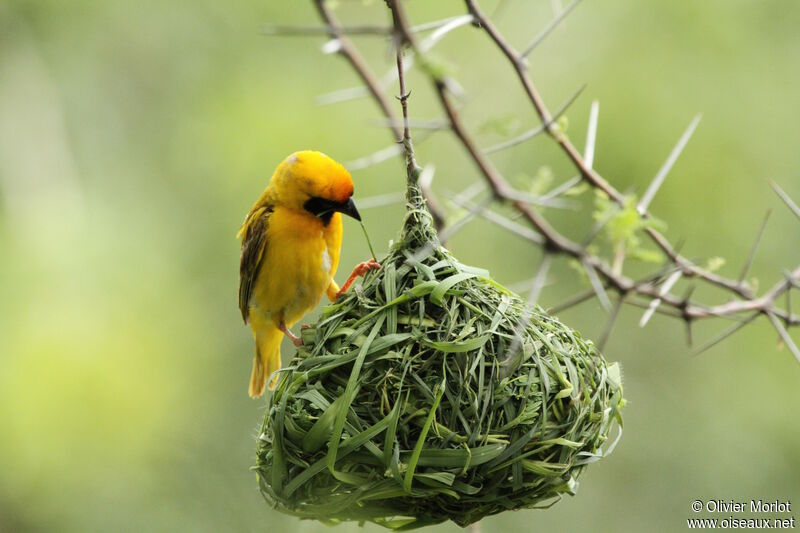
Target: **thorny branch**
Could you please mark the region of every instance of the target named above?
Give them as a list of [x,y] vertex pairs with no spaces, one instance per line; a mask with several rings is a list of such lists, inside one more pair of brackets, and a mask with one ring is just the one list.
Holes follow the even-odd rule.
[[[595,297],[610,311],[602,342],[608,337],[622,303],[645,308],[641,326],[656,312],[677,318],[686,323],[689,341],[691,345],[691,324],[698,319],[729,318],[738,321],[733,327],[701,347],[699,352],[709,348],[763,314],[799,361],[800,353],[786,329],[800,324],[800,315],[791,313],[790,293],[800,285],[800,265],[785,273],[783,279],[758,297],[745,278],[764,229],[763,224],[740,277],[733,279],[709,271],[680,254],[661,232],[648,225],[641,229],[664,255],[667,265],[653,275],[637,280],[623,274],[624,249],[620,250],[612,264],[587,248],[591,238],[581,244],[570,240],[553,227],[534,205],[545,204],[581,181],[604,194],[621,209],[631,200],[593,169],[594,142],[588,142],[583,156],[557,125],[557,120],[577,96],[573,96],[554,114],[550,112],[529,74],[527,58],[535,47],[576,7],[580,0],[576,0],[558,15],[520,53],[513,47],[474,0],[464,0],[466,13],[438,21],[412,26],[401,0],[385,0],[392,14],[392,26],[342,26],[324,0],[312,0],[324,23],[324,27],[269,27],[265,33],[285,35],[328,35],[332,41],[325,48],[335,51],[348,61],[385,117],[387,125],[397,142],[410,141],[409,122],[405,106],[408,95],[404,87],[400,96],[405,116],[397,116],[384,89],[348,35],[391,36],[398,62],[402,62],[401,49],[407,48],[418,64],[425,65],[425,53],[448,33],[469,23],[485,33],[510,65],[541,124],[519,137],[482,150],[462,120],[453,99],[460,87],[455,80],[434,68],[423,68],[445,116],[444,127],[455,136],[473,162],[496,202],[512,207],[530,227],[532,232],[505,218],[502,226],[545,250],[543,263],[535,282],[537,295],[544,285],[550,258],[555,255],[571,256],[583,268],[593,288],[555,307],[562,310]],[[512,147],[544,132],[559,146],[579,175],[543,197],[534,199],[514,189],[488,157],[489,153]],[[642,219],[650,219],[649,205],[700,120],[697,116],[687,129],[636,207]],[[691,299],[691,293],[680,297],[671,291],[681,278],[717,287],[729,293],[732,299],[716,305],[707,305]],[[446,212],[431,193],[428,178],[422,189],[439,229],[445,226]],[[772,182],[776,193],[799,218],[800,210],[782,189]],[[480,214],[491,219],[504,218],[483,206],[471,211],[471,215]],[[593,106],[589,138],[593,139],[596,126],[596,106]],[[419,34],[434,29],[432,36],[421,42]],[[782,308],[777,302],[785,295],[786,305]],[[616,293],[613,307],[608,292]]]
[[[404,138],[404,128],[392,108],[391,103],[364,59],[345,32],[325,0],[314,0],[317,9],[326,26],[327,35],[337,43],[336,48],[339,54],[346,58],[361,79],[389,122],[389,126],[397,142],[402,142]],[[421,184],[430,211],[437,229],[441,229],[444,225],[445,217],[443,209],[425,184]],[[387,28],[386,34],[391,34],[391,29]],[[408,122],[406,118],[405,129],[408,130]]]

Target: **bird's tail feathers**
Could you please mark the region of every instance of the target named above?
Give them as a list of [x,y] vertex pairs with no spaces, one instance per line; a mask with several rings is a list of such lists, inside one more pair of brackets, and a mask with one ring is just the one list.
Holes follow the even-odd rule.
[[[260,396],[264,393],[266,382],[269,376],[281,367],[280,346],[283,334],[277,327],[271,327],[256,336],[254,361],[249,388],[249,394],[251,398],[256,398]],[[271,381],[269,385],[271,391],[277,383],[278,375],[276,374]]]

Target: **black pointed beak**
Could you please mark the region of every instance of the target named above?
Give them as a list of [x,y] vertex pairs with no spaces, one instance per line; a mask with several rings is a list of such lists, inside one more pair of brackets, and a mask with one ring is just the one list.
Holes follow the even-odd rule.
[[334,212],[339,212],[360,221],[362,220],[353,200],[351,198],[346,201],[341,203],[318,197],[311,197],[303,206],[307,211],[320,218],[327,224],[330,220]]
[[345,203],[339,205],[336,210],[357,220],[357,221],[361,221],[361,217],[352,198],[351,198]]

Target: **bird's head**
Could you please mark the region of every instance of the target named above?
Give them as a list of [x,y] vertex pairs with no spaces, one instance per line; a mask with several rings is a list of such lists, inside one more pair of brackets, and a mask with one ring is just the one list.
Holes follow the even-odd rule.
[[314,151],[299,151],[289,156],[281,163],[271,181],[270,186],[278,202],[286,207],[298,210],[303,210],[319,218],[326,224],[337,211],[359,220],[361,219],[352,198],[354,188],[352,179],[348,171],[339,163],[323,153]]

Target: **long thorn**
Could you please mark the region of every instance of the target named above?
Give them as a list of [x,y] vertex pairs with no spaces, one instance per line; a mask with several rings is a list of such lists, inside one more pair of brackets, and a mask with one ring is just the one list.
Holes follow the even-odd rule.
[[470,201],[485,190],[486,190],[486,184],[482,181],[476,181],[457,193],[451,195],[455,203]]
[[747,275],[748,272],[752,265],[757,249],[762,238],[768,221],[771,214],[771,209],[767,210],[766,214],[758,232],[742,271],[739,278],[739,282],[742,283]]
[[[409,123],[412,128],[416,130],[439,130],[447,128],[449,124],[446,119],[409,119]],[[379,126],[395,128],[401,129],[405,123],[401,120],[392,120],[388,118],[380,119],[375,122]]]
[[358,204],[359,210],[364,210],[402,203],[406,195],[401,192],[394,192],[390,193],[381,194],[359,199]]
[[800,351],[780,320],[771,311],[767,311],[766,314],[781,338],[798,361],[800,363]]
[[425,53],[434,47],[436,43],[442,39],[446,34],[462,26],[472,23],[474,18],[471,14],[457,16],[441,26],[426,39],[419,44],[419,49],[420,53]]
[[[372,95],[374,98],[377,93],[376,91],[383,91],[389,88],[389,86],[397,80],[397,73],[395,69],[390,69],[384,76],[379,79],[373,79],[371,73],[368,74],[369,78],[363,78],[367,73],[361,74],[366,86],[359,86],[336,90],[326,93],[318,95],[315,100],[318,105],[328,105],[353,100]],[[414,62],[414,56],[408,56],[403,59],[404,67],[407,70],[411,68]]]
[[574,176],[574,177],[559,185],[550,191],[542,195],[540,198],[543,201],[551,199],[559,196],[568,190],[577,185],[582,181],[582,176]]
[[370,92],[368,88],[364,86],[357,86],[333,91],[316,96],[315,101],[320,106],[333,104],[347,101],[369,96]]
[[800,209],[797,205],[785,191],[773,180],[769,180],[771,185],[773,189],[795,215],[800,219]]
[[461,192],[451,196],[451,200],[469,210],[465,214],[442,229],[439,233],[439,238],[440,242],[447,241],[464,228],[467,223],[477,216],[482,214],[488,207],[492,201],[491,197],[485,199],[477,204],[473,204],[468,200],[474,195],[481,191],[474,192],[474,186],[470,186]]
[[520,54],[521,57],[527,57],[570,13],[580,2],[582,0],[575,0],[563,10],[528,44]]
[[[271,36],[305,36],[326,35],[330,33],[330,28],[326,26],[294,26],[272,25],[266,25],[261,27],[261,34]],[[368,35],[384,37],[391,34],[392,29],[387,26],[373,26],[366,25],[362,26],[340,27],[339,32],[345,35]]]
[[615,303],[613,308],[610,313],[609,318],[603,332],[597,345],[598,350],[602,352],[618,317],[624,298],[623,296],[619,296]]
[[592,168],[594,159],[599,111],[599,102],[595,100],[591,103],[586,142],[584,153],[584,161],[588,168]]
[[675,284],[682,277],[682,270],[675,270],[667,279],[659,290],[659,297],[652,300],[647,310],[643,315],[638,326],[644,327],[648,322],[662,301],[661,297],[668,293]]
[[[391,159],[396,156],[403,153],[403,145],[396,142],[366,156],[347,162],[346,166],[351,172],[365,169]],[[433,133],[440,130],[431,130],[423,131],[415,137],[415,144],[419,145]]]
[[591,264],[585,261],[581,261],[583,265],[593,289],[595,290],[599,301],[602,307],[608,312],[611,308],[611,304],[605,289],[594,268]]
[[693,353],[694,356],[700,355],[736,332],[754,320],[759,316],[760,312],[755,312],[745,319],[726,330],[721,334],[700,346]]
[[651,183],[636,208],[642,216],[647,212],[649,205],[660,188],[669,172],[692,136],[702,116],[698,114],[691,122],[675,146]]
[[[544,244],[544,238],[537,232],[527,227],[516,223],[504,216],[489,210],[482,210],[477,214],[513,233],[538,244]],[[475,205],[468,201],[465,201],[456,197],[451,197],[450,200],[457,204],[468,209],[473,209]],[[491,196],[488,200],[491,201]]]
[[513,138],[491,146],[483,150],[484,154],[489,154],[518,145],[543,133],[559,119],[563,114],[580,95],[585,89],[587,85],[583,85],[568,98],[556,112],[551,119],[551,120],[521,134]]
[[685,323],[686,336],[687,342],[687,346],[691,349],[693,345],[693,334],[692,327],[693,321],[688,319]]
[[539,268],[533,282],[529,296],[529,301],[533,302],[537,301],[545,284],[551,261],[551,256],[549,253],[545,253],[543,257]]
[[580,304],[592,298],[597,294],[593,289],[589,289],[572,297],[558,305],[548,308],[547,312],[551,314],[555,314]]
[[425,23],[421,23],[417,25],[411,27],[410,30],[413,33],[417,33],[425,31],[434,30],[442,27],[449,24],[453,21],[464,17],[464,15],[458,15],[439,20]]
[[[662,315],[682,320],[684,319],[683,315],[678,311],[673,308],[667,308],[660,306],[656,309],[656,313]],[[641,309],[649,309],[652,300],[648,301],[641,301],[630,298],[627,298],[624,303]]]

